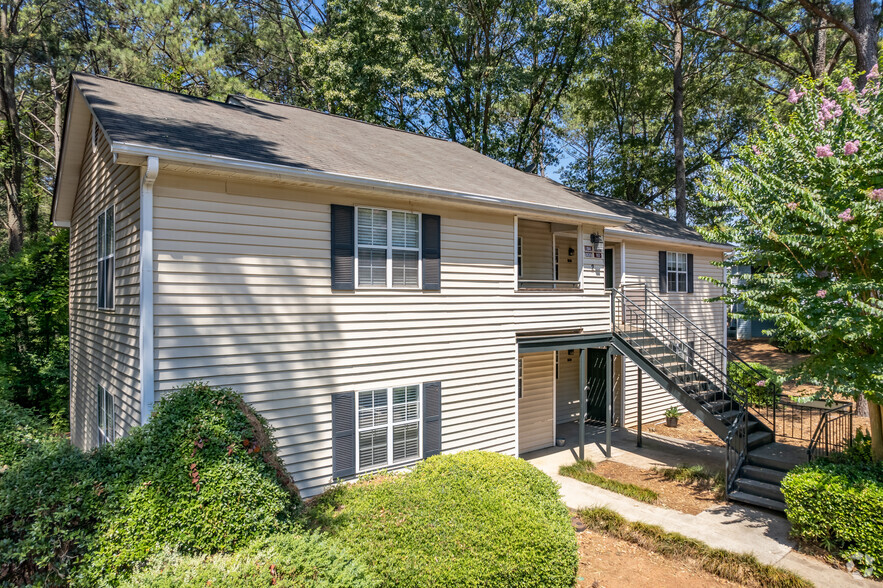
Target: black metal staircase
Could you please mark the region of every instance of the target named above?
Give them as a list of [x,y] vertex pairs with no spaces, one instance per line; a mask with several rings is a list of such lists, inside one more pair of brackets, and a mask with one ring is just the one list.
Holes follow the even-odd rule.
[[[750,404],[748,393],[728,375],[729,367],[735,362],[745,363],[731,352],[723,344],[643,285],[634,285],[613,291],[611,308],[615,346],[649,375],[727,444],[727,498],[781,511],[785,508],[779,485],[786,472],[800,461],[789,447],[775,442],[775,410],[754,409],[768,402],[757,402],[757,390]],[[769,405],[779,402],[779,398],[770,398]]]

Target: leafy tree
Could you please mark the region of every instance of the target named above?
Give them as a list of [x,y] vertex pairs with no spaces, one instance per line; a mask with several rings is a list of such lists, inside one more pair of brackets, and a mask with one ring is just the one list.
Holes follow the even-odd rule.
[[785,120],[780,120],[772,106],[750,145],[739,148],[740,161],[729,166],[714,164],[712,179],[703,191],[707,204],[714,207],[732,206],[737,213],[705,233],[712,239],[737,243],[739,248],[725,266],[751,266],[760,270],[750,276],[731,298],[744,304],[746,316],[775,320],[776,332],[803,340],[814,355],[798,368],[803,374],[824,385],[823,395],[843,394],[869,401],[874,459],[883,460],[883,355],[879,346],[883,338],[883,124],[883,101],[877,68],[872,69],[865,91],[856,91],[855,81],[845,77],[841,83],[827,79],[820,82],[805,78],[790,92],[789,101],[795,105]]
[[68,385],[69,363],[68,338],[68,245],[67,230],[52,236],[35,239],[25,245],[22,251],[8,260],[0,269],[0,394],[22,406],[33,408],[51,419],[56,427],[66,429],[68,417]]

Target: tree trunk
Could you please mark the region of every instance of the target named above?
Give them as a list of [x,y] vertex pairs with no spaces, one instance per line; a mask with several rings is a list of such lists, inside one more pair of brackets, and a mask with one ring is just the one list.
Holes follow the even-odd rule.
[[826,44],[827,38],[827,29],[825,28],[825,22],[819,17],[815,17],[812,21],[815,28],[814,32],[812,50],[812,57],[813,63],[811,64],[812,70],[810,73],[813,79],[819,79],[825,75],[827,67],[827,48]]
[[11,38],[14,34],[14,24],[9,21],[10,5],[0,6],[0,42],[3,48],[0,66],[0,125],[0,135],[6,148],[6,161],[3,162],[2,181],[7,201],[7,224],[9,253],[14,254],[21,250],[23,243],[23,218],[21,196],[24,163],[23,148],[21,143],[18,105],[15,93],[15,57],[11,52]]
[[672,8],[673,37],[673,130],[675,165],[676,221],[678,226],[685,227],[687,214],[686,199],[686,177],[683,110],[684,100],[683,56],[684,48],[683,29],[681,23],[681,15],[678,9]]
[[872,453],[874,461],[883,461],[883,407],[871,401],[868,401],[870,416],[870,427],[871,431]]
[[[853,0],[856,37],[855,41],[856,49],[856,67],[859,72],[869,72],[878,62],[877,40],[878,26],[874,14],[871,0]],[[866,73],[862,73],[858,80],[858,88],[862,89],[867,81]]]

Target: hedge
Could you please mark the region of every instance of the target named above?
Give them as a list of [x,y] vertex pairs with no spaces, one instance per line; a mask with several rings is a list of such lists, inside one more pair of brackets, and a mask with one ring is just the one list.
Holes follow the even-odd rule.
[[148,567],[136,574],[124,585],[134,588],[239,588],[264,588],[272,585],[278,588],[374,588],[380,585],[364,565],[337,546],[330,543],[319,534],[280,534],[258,540],[242,550],[230,555],[202,556],[186,556],[165,552],[154,558]]
[[792,525],[792,533],[801,540],[820,545],[830,551],[847,557],[856,552],[872,556],[880,569],[877,575],[883,573],[883,509],[883,464],[833,463],[819,461],[799,466],[786,476],[781,485],[786,503],[786,514]]
[[34,451],[0,478],[0,582],[53,584],[66,581],[89,586],[115,585],[140,564],[166,548],[190,555],[233,551],[262,536],[290,530],[300,505],[296,490],[276,458],[269,429],[233,391],[195,383],[166,395],[156,406],[150,422],[112,444],[85,454],[64,441],[47,444]]
[[409,474],[377,474],[354,485],[340,485],[320,497],[308,513],[309,520],[327,531],[347,549],[365,561],[387,586],[407,587],[446,586],[519,587],[571,587],[574,583],[577,561],[576,537],[566,508],[559,499],[557,485],[547,476],[523,460],[493,453],[471,451],[450,455],[436,456],[417,464]]
[[48,422],[39,416],[34,410],[21,407],[17,404],[8,400],[0,398],[0,474],[19,462],[40,445],[51,441],[54,437]]
[[733,361],[728,364],[728,373],[731,379],[747,393],[749,403],[756,406],[769,406],[777,403],[783,390],[780,377],[774,370],[762,364],[754,362],[745,363]]

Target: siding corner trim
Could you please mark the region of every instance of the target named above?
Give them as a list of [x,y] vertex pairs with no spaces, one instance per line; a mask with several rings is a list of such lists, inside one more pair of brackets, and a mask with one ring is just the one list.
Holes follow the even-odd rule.
[[140,271],[139,288],[139,351],[140,401],[140,422],[143,426],[148,422],[154,402],[154,368],[153,364],[154,348],[153,277],[154,273],[153,260],[153,187],[159,172],[159,159],[151,155],[143,169],[140,192],[140,255],[139,267]]

